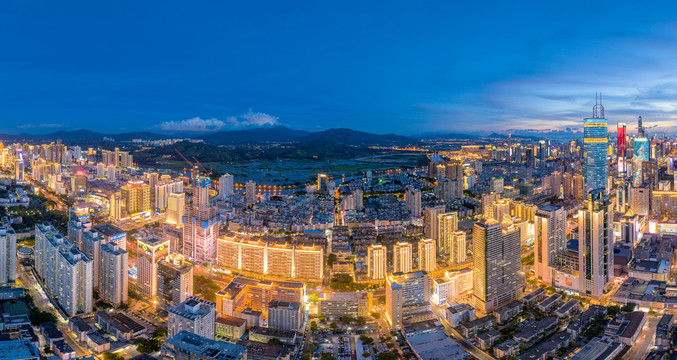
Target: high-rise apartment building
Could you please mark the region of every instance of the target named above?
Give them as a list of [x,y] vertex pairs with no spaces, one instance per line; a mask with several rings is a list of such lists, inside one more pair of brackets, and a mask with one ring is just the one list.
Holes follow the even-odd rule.
[[197,177],[193,187],[193,203],[185,209],[183,236],[183,255],[189,259],[199,262],[208,262],[216,259],[217,251],[217,241],[219,225],[218,215],[209,203],[209,195],[210,179],[205,177]]
[[59,251],[57,263],[58,264],[57,273],[58,284],[56,291],[52,293],[57,295],[57,301],[61,307],[68,316],[72,316],[81,313],[88,313],[92,312],[93,306],[93,260],[89,258],[77,248],[72,247]]
[[102,300],[115,306],[119,306],[126,303],[128,298],[128,253],[114,243],[107,243],[100,246],[99,253],[100,257],[98,260],[98,292]]
[[158,210],[163,210],[168,209],[168,203],[169,199],[172,194],[183,194],[183,181],[179,180],[163,180],[156,183],[154,187],[155,199],[155,208]]
[[451,249],[449,261],[453,264],[460,264],[464,263],[468,260],[467,251],[467,246],[466,233],[462,231],[456,231],[451,234]]
[[438,206],[430,207],[426,208],[424,212],[424,237],[431,238],[438,242],[438,249],[440,248],[438,231],[439,231],[438,219],[438,215],[445,213],[445,205],[436,205]]
[[579,292],[584,295],[599,299],[603,294],[605,288],[613,278],[614,253],[613,248],[613,212],[609,197],[605,195],[604,189],[597,189],[589,194],[584,204],[584,209],[579,211]]
[[17,250],[16,239],[16,234],[13,228],[11,227],[0,226],[0,284],[6,284],[15,282],[17,274],[16,273],[17,266],[16,261]]
[[167,210],[166,212],[167,216],[166,220],[168,224],[179,226],[183,226],[182,220],[185,213],[185,193],[173,193],[169,195],[167,202]]
[[151,209],[150,196],[150,186],[142,181],[129,181],[126,185],[122,186],[120,190],[122,200],[125,206],[125,212],[127,216],[152,210]]
[[122,199],[120,193],[112,193],[109,198],[109,219],[113,222],[117,222],[123,217],[122,212],[123,207],[122,206]]
[[100,246],[107,243],[106,238],[101,234],[95,230],[93,231],[86,231],[82,233],[81,241],[78,248],[91,259],[93,260],[93,272],[94,290],[98,291],[99,287],[99,282],[100,252]]
[[138,270],[137,285],[140,295],[148,299],[152,299],[157,295],[158,262],[168,254],[169,250],[169,240],[155,235],[152,235],[137,241],[137,266]]
[[418,254],[419,270],[424,270],[427,272],[431,272],[435,270],[437,265],[436,256],[437,255],[435,243],[433,239],[421,239],[418,244]]
[[593,108],[593,117],[584,119],[584,154],[583,158],[584,164],[585,190],[586,193],[592,190],[599,189],[605,189],[607,184],[608,170],[607,154],[608,150],[608,122],[604,114],[604,108],[601,103],[601,95],[600,100]]
[[245,187],[245,200],[247,204],[252,204],[256,202],[256,183],[252,180],[250,180],[246,182]]
[[182,331],[187,331],[210,339],[214,339],[215,333],[215,303],[204,300],[196,297],[191,296],[184,301],[168,310],[168,334],[170,338]]
[[386,273],[386,249],[383,245],[379,244],[371,244],[368,249],[368,278],[372,280],[380,280],[385,279]]
[[413,270],[412,261],[413,252],[412,249],[412,244],[407,242],[400,242],[393,245],[393,272],[397,272],[408,273]]
[[426,271],[419,271],[406,274],[400,273],[394,273],[387,276],[386,281],[386,320],[391,327],[400,327],[403,321],[410,317],[430,310],[430,279]]
[[405,198],[407,209],[411,214],[413,218],[420,218],[422,214],[421,213],[421,191],[411,186],[407,186],[405,193]]
[[186,300],[188,297],[193,295],[193,266],[189,263],[184,261],[183,257],[177,253],[172,253],[158,263],[157,295],[158,307],[162,309],[167,309],[177,305]]
[[234,176],[230,174],[223,174],[219,179],[219,191],[218,195],[220,200],[225,200],[234,193]]
[[507,223],[502,224],[492,219],[484,219],[475,223],[473,231],[473,296],[476,308],[481,311],[487,313],[512,301],[520,298],[524,284],[524,277],[520,274],[521,268],[521,247],[520,230]]
[[557,264],[557,256],[565,249],[566,243],[566,213],[561,206],[553,205],[540,206],[536,213],[534,222],[535,230],[535,246],[534,250],[535,256],[535,273],[537,278],[541,281],[553,285],[552,266]]

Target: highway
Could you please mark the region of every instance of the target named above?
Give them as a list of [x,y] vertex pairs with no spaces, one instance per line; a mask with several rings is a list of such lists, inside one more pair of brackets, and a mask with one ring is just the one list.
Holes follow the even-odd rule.
[[440,309],[434,306],[431,306],[432,310],[437,316],[440,321],[445,327],[445,332],[448,336],[452,337],[455,342],[464,350],[476,359],[485,360],[495,360],[495,358],[478,348],[465,339],[462,335],[455,330],[440,311]]

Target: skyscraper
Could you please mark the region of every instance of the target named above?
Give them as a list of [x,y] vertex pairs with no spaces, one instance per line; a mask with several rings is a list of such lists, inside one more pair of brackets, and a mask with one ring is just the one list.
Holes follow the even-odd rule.
[[153,235],[152,235],[145,238],[138,240],[137,253],[137,265],[138,269],[137,286],[140,294],[146,298],[153,299],[157,293],[157,272],[158,262],[168,254],[169,248],[169,240]]
[[12,227],[8,227],[0,226],[0,284],[5,284],[17,281],[16,280],[16,254],[17,250],[16,241],[16,233]]
[[368,276],[370,280],[380,280],[385,278],[386,274],[386,249],[380,244],[371,244],[368,249]]
[[245,200],[247,204],[252,204],[256,202],[256,184],[253,180],[249,180],[245,185]]
[[405,197],[406,205],[413,218],[421,218],[421,194],[420,190],[415,188],[411,186],[406,187]]
[[427,272],[431,272],[435,270],[437,262],[436,259],[436,250],[435,243],[433,239],[421,239],[418,244],[418,252],[419,270],[424,270]]
[[98,288],[99,294],[102,300],[115,306],[119,306],[127,302],[128,296],[128,253],[114,243],[108,243],[100,246],[100,258],[98,262],[99,267],[98,274]]
[[178,227],[183,226],[182,220],[185,212],[185,193],[174,193],[170,194],[167,203],[167,223],[174,225]]
[[626,173],[626,160],[627,138],[627,133],[626,124],[620,121],[617,125],[617,155],[618,173]]
[[185,219],[183,233],[183,255],[190,259],[200,262],[208,262],[216,259],[216,246],[217,242],[219,221],[216,213],[214,209],[209,203],[209,193],[210,179],[205,177],[197,177],[193,191],[193,202],[190,207],[185,209]]
[[544,282],[552,285],[552,275],[551,266],[555,264],[556,259],[559,253],[564,250],[566,243],[566,214],[564,210],[561,206],[553,205],[540,206],[535,215],[535,250],[535,273],[538,279]]
[[521,274],[521,247],[520,230],[508,223],[501,224],[492,219],[483,219],[474,224],[473,235],[473,295],[476,308],[481,311],[487,313],[512,301],[518,299],[521,295],[524,284],[524,278]]
[[158,263],[157,298],[159,308],[166,309],[177,305],[186,300],[188,297],[193,295],[193,269],[192,265],[184,261],[183,257],[180,254],[174,253],[169,255]]
[[219,179],[219,193],[218,195],[220,200],[225,200],[234,193],[234,176],[230,174],[223,174]]
[[412,244],[407,242],[398,242],[393,247],[393,268],[394,266],[393,272],[397,272],[408,273],[412,271]]
[[437,228],[433,235],[437,237],[429,237],[435,240],[438,254],[449,254],[451,250],[451,243],[453,235],[458,230],[458,214],[455,212],[451,212],[447,213],[443,213],[437,214]]
[[439,250],[438,230],[438,215],[445,213],[445,205],[438,205],[426,208],[424,212],[424,237],[431,238],[438,242],[438,248]]
[[579,293],[599,299],[603,295],[605,286],[613,279],[613,224],[612,220],[613,212],[609,197],[605,195],[603,190],[595,190],[590,193],[584,204],[584,209],[579,211]]
[[608,146],[608,122],[604,114],[604,108],[601,103],[601,94],[600,99],[593,108],[592,118],[588,118],[584,119],[584,166],[585,188],[586,193],[592,190],[599,189],[605,189],[607,184],[608,170],[607,156]]

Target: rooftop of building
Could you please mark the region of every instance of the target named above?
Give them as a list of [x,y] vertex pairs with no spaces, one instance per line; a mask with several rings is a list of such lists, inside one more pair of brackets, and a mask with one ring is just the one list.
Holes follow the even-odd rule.
[[239,327],[245,325],[247,320],[239,318],[223,314],[218,316],[215,320],[215,322],[229,326],[235,326]]
[[593,338],[575,354],[569,360],[588,360],[607,359],[611,353],[615,351],[619,348],[624,346],[619,342],[615,341],[609,338],[605,339]]
[[250,334],[259,334],[265,336],[272,336],[278,338],[283,338],[290,339],[295,337],[296,333],[293,331],[274,328],[268,327],[254,326],[249,329]]
[[298,310],[301,308],[302,304],[299,302],[294,302],[275,300],[271,300],[268,306],[269,309],[282,308],[286,308],[292,310]]
[[523,296],[523,298],[525,301],[529,301],[539,296],[540,296],[546,292],[545,288],[543,288],[539,287],[533,291]]
[[560,314],[564,314],[568,312],[572,309],[580,304],[580,301],[579,301],[575,299],[571,299],[558,308],[555,312],[555,313]]
[[222,341],[217,341],[188,332],[184,330],[165,341],[168,345],[196,354],[216,360],[234,360],[240,358],[248,349],[244,346]]
[[215,308],[215,303],[206,300],[191,296],[178,305],[169,308],[168,312],[171,314],[175,314],[184,318],[191,319],[195,319],[204,317],[213,312]]
[[79,316],[75,316],[77,317],[72,317],[69,319],[69,323],[71,323],[74,328],[79,332],[88,332],[92,330],[92,326]]
[[283,346],[271,344],[248,340],[240,340],[235,344],[247,347],[248,356],[257,358],[262,357],[272,359],[280,357],[284,357],[289,351]]
[[104,223],[97,225],[93,226],[93,229],[105,236],[107,237],[111,237],[116,235],[123,234],[126,232],[119,228],[118,227],[108,223]]
[[63,333],[57,328],[56,324],[55,324],[51,322],[47,322],[40,325],[40,330],[44,336],[50,339],[56,339],[63,338]]
[[13,340],[9,341],[0,341],[0,359],[5,360],[16,360],[36,358],[40,358],[40,354],[38,349],[28,340]]

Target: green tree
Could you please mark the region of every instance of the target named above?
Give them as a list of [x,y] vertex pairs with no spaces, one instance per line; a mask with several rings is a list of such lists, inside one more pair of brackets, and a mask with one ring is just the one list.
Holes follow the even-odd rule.
[[335,330],[336,328],[337,330],[337,324],[335,322],[331,322],[333,323],[330,323],[330,328]]
[[312,321],[310,325],[311,331],[317,331],[318,327],[317,322],[313,321]]
[[372,344],[374,340],[370,337],[364,334],[363,334],[358,337],[363,344],[368,345]]
[[374,312],[372,312],[371,315],[374,319],[378,320],[380,317],[380,313]]
[[321,360],[336,360],[336,358],[332,355],[329,353],[322,353],[319,358]]
[[116,353],[113,352],[103,353],[103,360],[124,360],[124,357]]
[[277,345],[282,345],[282,343],[279,339],[275,338],[271,338],[268,342],[268,344]]
[[168,334],[168,329],[167,327],[159,326],[154,331],[152,337],[155,338],[167,338]]
[[143,338],[137,338],[133,341],[138,351],[142,353],[151,353],[159,351],[161,347],[163,340],[156,338],[147,339]]
[[337,260],[337,255],[333,253],[330,253],[327,258],[327,265],[330,267],[332,267],[334,262]]
[[399,358],[398,353],[391,351],[385,351],[378,354],[378,360],[396,360]]
[[57,320],[56,316],[54,314],[35,309],[37,310],[33,310],[29,315],[29,318],[33,326],[38,326],[44,323],[49,322],[56,322]]

